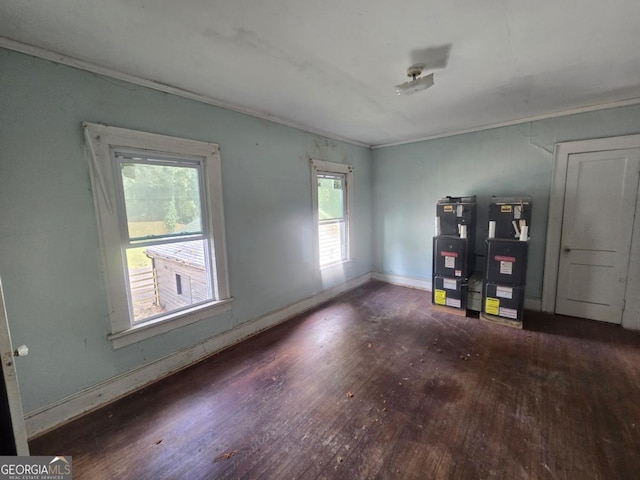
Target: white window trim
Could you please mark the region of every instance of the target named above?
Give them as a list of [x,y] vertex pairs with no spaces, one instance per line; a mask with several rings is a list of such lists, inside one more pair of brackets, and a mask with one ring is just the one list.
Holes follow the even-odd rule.
[[[217,144],[162,135],[84,122],[83,126],[95,209],[98,222],[100,246],[108,301],[111,333],[108,337],[112,342],[113,348],[119,348],[221,313],[231,308],[225,236],[220,154]],[[126,274],[121,247],[122,239],[117,207],[117,192],[111,158],[111,147],[137,149],[166,154],[196,156],[204,158],[204,178],[208,211],[210,216],[208,236],[213,257],[214,274],[216,278],[213,284],[215,301],[133,326],[130,319],[125,279]]]
[[[329,268],[349,262],[352,258],[351,251],[351,219],[353,183],[353,167],[350,165],[314,159],[311,159],[311,166],[312,176],[311,187],[312,193],[312,213],[314,233],[314,249],[316,264],[321,269]],[[345,209],[346,223],[346,259],[328,264],[320,266],[319,251],[319,226],[318,203],[318,172],[327,173],[345,174],[346,191],[346,205]]]

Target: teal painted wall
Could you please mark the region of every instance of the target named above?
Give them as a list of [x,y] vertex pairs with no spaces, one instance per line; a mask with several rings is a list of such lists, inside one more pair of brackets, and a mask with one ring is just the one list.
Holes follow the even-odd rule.
[[[372,270],[430,281],[435,202],[443,195],[479,195],[478,241],[484,240],[487,208],[490,195],[532,194],[534,202],[531,251],[527,280],[527,295],[540,298],[553,150],[555,142],[640,133],[640,106],[604,110],[371,151],[256,118],[12,52],[0,49],[0,266],[13,342],[29,344],[30,356],[17,362],[25,412],[30,412],[93,385],[211,337],[244,322],[296,302]],[[227,313],[115,351],[106,337],[109,329],[105,288],[101,271],[97,232],[80,124],[82,120],[218,143],[221,149],[227,239],[233,309]],[[322,278],[313,257],[309,157],[354,165],[353,261]]]
[[[0,212],[0,267],[13,342],[29,344],[31,354],[17,363],[25,412],[30,412],[90,386],[204,340],[244,322],[299,301],[372,270],[371,151],[256,118],[12,52],[0,49]],[[84,151],[81,121],[86,121],[218,143],[221,151],[226,228],[231,290],[234,299],[233,311],[115,351],[106,337],[109,327],[105,287],[101,271],[97,229]],[[341,272],[322,278],[314,260],[309,157],[354,165],[354,180],[352,250],[354,258]]]
[[487,213],[491,195],[531,195],[533,199],[530,252],[527,274],[527,296],[541,298],[543,271],[554,145],[559,142],[635,134],[640,133],[640,105],[566,116],[399,146],[373,150],[374,240],[374,268],[379,272],[430,281],[432,273],[432,238],[434,234],[435,205],[438,199],[447,195],[478,195],[478,231],[476,237],[476,253],[482,253],[487,232]]

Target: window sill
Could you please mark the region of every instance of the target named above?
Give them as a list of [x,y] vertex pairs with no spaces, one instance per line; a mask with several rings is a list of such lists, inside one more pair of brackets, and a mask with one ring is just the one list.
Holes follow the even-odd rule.
[[112,349],[118,349],[173,330],[222,313],[230,310],[232,306],[233,298],[229,298],[183,311],[177,313],[164,318],[137,325],[121,332],[111,334],[107,337],[112,343]]

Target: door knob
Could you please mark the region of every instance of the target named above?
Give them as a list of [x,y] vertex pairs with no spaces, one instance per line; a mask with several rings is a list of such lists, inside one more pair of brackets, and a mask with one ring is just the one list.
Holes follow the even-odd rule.
[[27,346],[25,345],[20,345],[14,352],[14,356],[27,356],[29,352],[29,350]]
[[571,249],[568,245],[564,247],[563,250],[564,253],[567,254],[571,251]]

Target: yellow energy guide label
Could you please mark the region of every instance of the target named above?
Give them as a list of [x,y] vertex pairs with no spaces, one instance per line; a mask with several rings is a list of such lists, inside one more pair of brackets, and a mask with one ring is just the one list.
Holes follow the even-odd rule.
[[486,299],[485,306],[485,313],[492,315],[499,315],[500,307],[500,300],[496,298],[487,297]]

